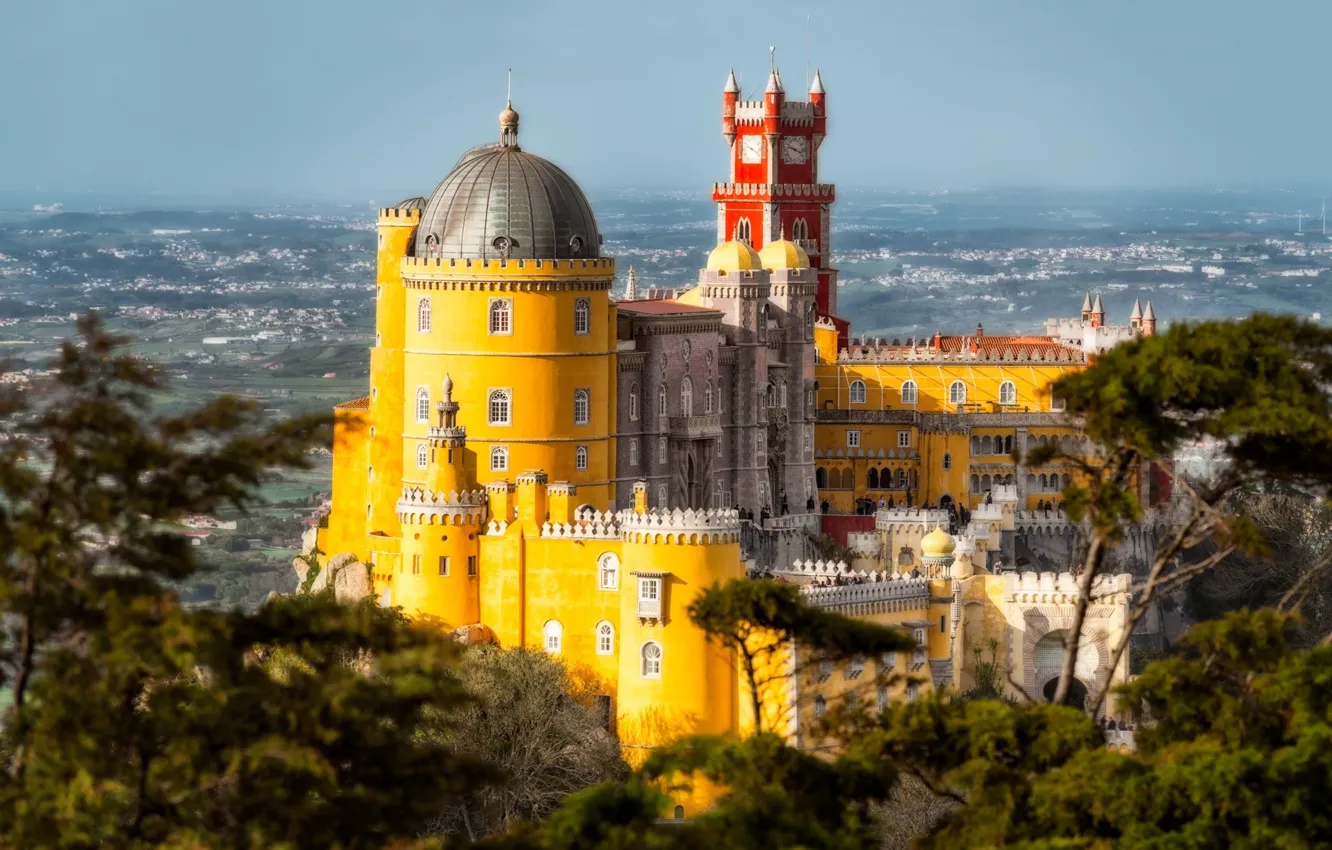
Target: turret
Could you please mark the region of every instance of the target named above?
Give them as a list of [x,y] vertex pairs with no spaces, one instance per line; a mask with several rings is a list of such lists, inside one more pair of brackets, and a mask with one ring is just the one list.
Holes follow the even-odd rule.
[[638,299],[636,270],[631,265],[628,271],[625,291],[623,300],[630,301]]
[[820,71],[816,70],[809,92],[810,100],[814,110],[816,117],[823,117],[826,113],[826,95],[822,80]]
[[1142,318],[1141,329],[1143,336],[1154,336],[1156,332],[1157,322],[1156,315],[1153,308],[1152,302],[1149,300],[1146,305]]
[[1134,305],[1130,317],[1130,327],[1137,329],[1141,327],[1142,319],[1142,311],[1140,299],[1135,299]]
[[460,405],[452,399],[453,381],[446,373],[442,386],[444,399],[436,404],[437,424],[429,429],[428,442],[430,454],[427,484],[429,490],[438,492],[472,489],[472,476],[468,475],[465,463],[466,429],[456,424]]
[[1092,327],[1097,328],[1104,326],[1105,315],[1101,297],[1099,293],[1097,293],[1093,302],[1089,316]]
[[736,106],[740,90],[732,67],[729,74],[723,93],[723,134],[729,145],[733,144],[736,133],[735,117],[736,111]]
[[771,136],[779,133],[784,93],[778,72],[774,65],[770,72],[765,89],[764,100],[764,133]]
[[1090,314],[1092,310],[1091,293],[1087,292],[1085,295],[1083,304],[1081,308],[1081,318],[1084,323],[1090,320]]

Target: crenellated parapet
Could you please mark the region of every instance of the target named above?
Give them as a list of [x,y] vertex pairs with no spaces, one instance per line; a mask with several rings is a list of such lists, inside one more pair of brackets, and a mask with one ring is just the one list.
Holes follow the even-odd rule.
[[1028,351],[987,349],[951,351],[936,350],[924,345],[916,346],[853,347],[840,350],[837,359],[838,363],[892,363],[911,362],[956,363],[997,362],[1026,365],[1051,363],[1060,364],[1082,364],[1088,360],[1084,351],[1065,346],[1037,346]]
[[[1079,586],[1081,578],[1071,573],[1032,572],[1006,573],[1005,595],[1009,602],[1021,604],[1049,604],[1068,605],[1077,602],[1080,595]],[[1103,575],[1095,576],[1091,590],[1091,597],[1094,602],[1127,605],[1132,589],[1132,576],[1128,574]]]
[[541,526],[541,538],[582,540],[586,539],[603,540],[616,540],[621,538],[622,528],[619,515],[606,512],[593,512],[587,511],[572,523],[546,522]]
[[733,509],[667,510],[653,509],[644,513],[624,512],[621,516],[622,539],[627,542],[644,543],[707,544],[738,543],[741,525],[738,511]]
[[884,509],[876,512],[875,528],[881,531],[900,531],[925,527],[947,527],[951,521],[947,510],[940,509],[900,508]]
[[780,198],[789,199],[806,199],[823,203],[831,203],[835,201],[835,185],[818,183],[810,184],[724,183],[713,183],[713,201],[727,200]]
[[925,609],[931,603],[929,579],[922,577],[914,578],[902,575],[872,573],[867,577],[859,576],[861,583],[824,586],[809,583],[801,587],[801,593],[810,604],[822,608],[835,610],[851,616],[863,616]]
[[404,487],[396,506],[399,522],[412,525],[479,525],[485,521],[488,510],[488,497],[484,490],[441,493],[417,487]]

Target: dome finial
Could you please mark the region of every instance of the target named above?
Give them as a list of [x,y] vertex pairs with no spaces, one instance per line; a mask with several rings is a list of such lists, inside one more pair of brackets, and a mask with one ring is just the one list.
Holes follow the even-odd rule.
[[506,98],[506,107],[499,115],[501,145],[508,147],[518,147],[517,139],[519,124],[519,113],[513,109],[511,97],[512,91],[512,70],[509,68]]

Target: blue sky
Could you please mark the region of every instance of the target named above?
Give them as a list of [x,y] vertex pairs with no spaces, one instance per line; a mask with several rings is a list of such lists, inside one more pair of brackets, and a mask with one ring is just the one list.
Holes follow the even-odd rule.
[[841,184],[909,188],[1031,185],[1089,187],[1329,185],[1332,2],[1321,0],[930,0],[719,3],[696,0],[318,0],[0,0],[0,190],[162,193],[191,197],[380,200],[429,191],[466,147],[493,139],[510,66],[525,147],[558,162],[589,188],[642,187],[698,188],[725,176],[725,152],[719,132],[720,89],[732,64],[746,92],[762,89],[769,45],[775,45],[788,90],[803,88],[806,14],[813,15],[811,62],[820,67],[829,93],[830,135],[824,150],[824,176]]

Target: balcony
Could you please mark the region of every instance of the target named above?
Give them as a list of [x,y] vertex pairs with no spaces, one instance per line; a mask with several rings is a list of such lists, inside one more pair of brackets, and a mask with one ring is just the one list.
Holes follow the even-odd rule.
[[821,255],[818,240],[806,239],[795,239],[793,242],[808,254],[812,256]]
[[721,414],[712,414],[669,417],[669,433],[671,438],[681,440],[719,439],[722,435]]

